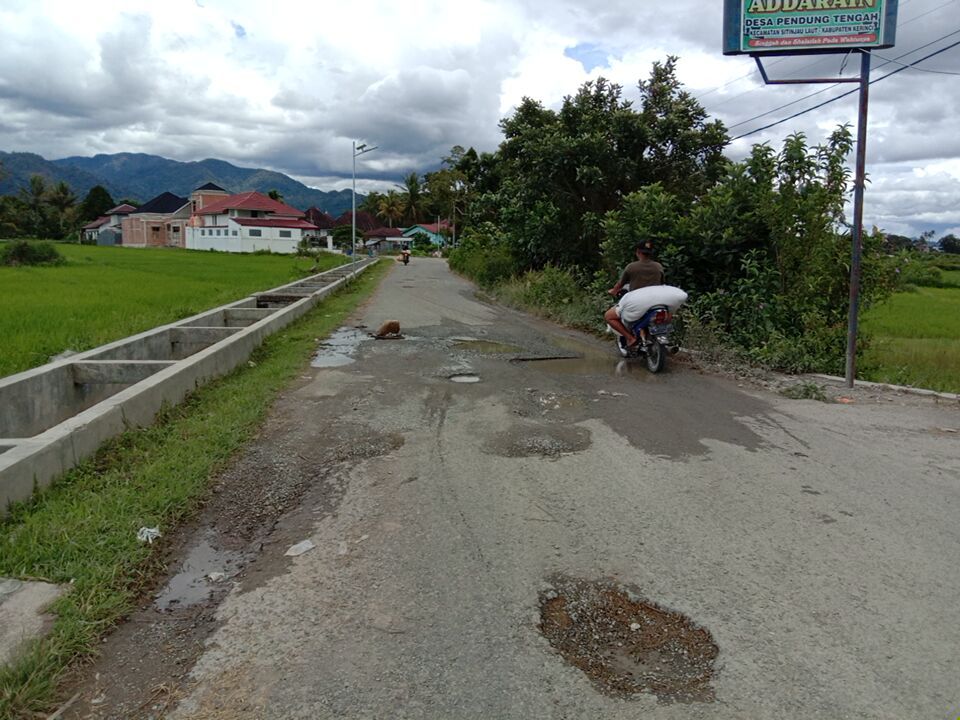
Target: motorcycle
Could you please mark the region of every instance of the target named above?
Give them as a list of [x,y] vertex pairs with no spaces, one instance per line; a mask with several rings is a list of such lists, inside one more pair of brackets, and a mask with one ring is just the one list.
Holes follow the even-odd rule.
[[410,260],[410,254],[406,252],[402,253],[402,261],[405,266],[409,264]]
[[[679,346],[670,338],[673,331],[673,313],[667,305],[658,304],[650,307],[645,314],[630,327],[631,332],[640,340],[631,347],[626,347],[626,338],[610,328],[617,336],[616,345],[618,353],[625,358],[644,358],[647,369],[653,373],[661,372],[666,365],[668,355],[677,353]],[[646,330],[646,335],[640,332]]]

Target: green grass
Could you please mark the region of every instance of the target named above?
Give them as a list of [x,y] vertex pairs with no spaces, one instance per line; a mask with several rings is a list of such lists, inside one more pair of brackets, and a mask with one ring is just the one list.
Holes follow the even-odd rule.
[[[314,262],[310,259],[276,255],[245,255],[171,249],[125,248],[57,244],[68,264],[52,267],[0,267],[0,287],[3,291],[3,311],[0,315],[0,337],[4,338],[0,355],[0,377],[46,363],[53,356],[68,349],[78,352],[245,297],[252,292],[263,290],[303,277]],[[319,268],[327,269],[346,261],[340,256],[324,254]]]
[[897,293],[888,301],[868,311],[863,318],[863,328],[871,337],[871,344],[864,359],[865,379],[900,384],[906,384],[947,392],[960,392],[960,271],[943,272],[952,282],[958,281],[958,288],[919,288],[914,292]]
[[26,717],[48,708],[55,697],[57,681],[70,664],[94,653],[101,635],[132,609],[137,598],[161,568],[158,548],[140,543],[134,538],[140,526],[159,526],[166,534],[191,513],[206,492],[211,475],[224,466],[257,428],[277,394],[301,371],[316,345],[315,339],[335,329],[358,303],[370,295],[391,264],[383,261],[360,277],[351,287],[323,301],[316,309],[283,331],[267,339],[252,357],[255,363],[201,389],[151,427],[126,433],[108,444],[91,460],[76,468],[30,502],[14,507],[9,518],[0,525],[0,576],[42,579],[57,583],[72,583],[67,593],[53,605],[57,621],[46,639],[33,643],[19,661],[0,670],[0,718]]

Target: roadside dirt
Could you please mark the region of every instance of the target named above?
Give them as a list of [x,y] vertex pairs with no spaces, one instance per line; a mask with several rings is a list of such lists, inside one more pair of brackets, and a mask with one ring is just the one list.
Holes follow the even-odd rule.
[[[185,681],[209,637],[219,625],[216,609],[235,586],[243,593],[256,588],[287,567],[289,559],[283,556],[287,548],[301,539],[293,530],[288,532],[280,520],[295,508],[307,504],[314,518],[335,512],[342,496],[341,470],[360,459],[378,456],[400,447],[403,437],[378,434],[358,423],[340,422],[324,429],[291,422],[294,389],[307,380],[307,375],[276,402],[259,437],[214,481],[208,499],[191,522],[163,536],[169,572],[157,580],[137,611],[105,638],[100,659],[76,671],[65,686],[64,698],[81,695],[61,717],[98,719],[161,718],[181,699]],[[330,417],[337,417],[339,410],[330,398]]]

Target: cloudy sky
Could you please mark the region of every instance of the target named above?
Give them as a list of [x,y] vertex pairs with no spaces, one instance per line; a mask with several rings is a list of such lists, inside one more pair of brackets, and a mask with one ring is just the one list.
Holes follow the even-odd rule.
[[[498,122],[526,95],[554,107],[583,82],[602,75],[622,85],[630,98],[654,60],[678,54],[680,78],[713,116],[723,120],[737,137],[847,91],[851,86],[764,86],[751,60],[721,56],[722,0],[615,0],[387,1],[197,0],[0,0],[0,150],[36,152],[48,158],[101,153],[146,152],[181,160],[218,157],[241,165],[274,168],[323,189],[349,187],[352,138],[380,146],[358,164],[359,188],[386,188],[407,172],[431,170],[454,143],[492,151],[500,140]],[[958,46],[901,73],[872,85],[866,220],[889,231],[915,235],[927,229],[960,232],[960,74],[960,54]],[[901,0],[897,47],[876,53],[874,79],[960,40],[960,0]],[[818,143],[839,123],[856,121],[855,95],[733,142],[728,155],[740,159],[754,142],[780,143],[787,134],[801,130]],[[771,60],[768,71],[775,77],[838,76],[844,57]],[[856,73],[859,60],[851,58],[843,72]]]

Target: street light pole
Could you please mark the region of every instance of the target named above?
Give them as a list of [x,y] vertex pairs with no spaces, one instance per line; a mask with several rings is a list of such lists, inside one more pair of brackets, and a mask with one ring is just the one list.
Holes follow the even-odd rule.
[[353,147],[352,152],[353,163],[352,180],[352,247],[353,262],[356,262],[356,166],[356,158],[366,153],[371,152],[377,148],[377,146],[368,148],[365,144],[357,145],[355,139],[352,144]]

